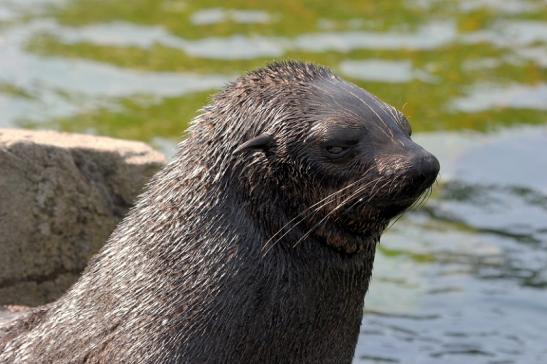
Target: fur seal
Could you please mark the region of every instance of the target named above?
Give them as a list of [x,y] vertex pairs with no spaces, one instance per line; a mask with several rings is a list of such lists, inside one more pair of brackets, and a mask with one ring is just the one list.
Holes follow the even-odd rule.
[[292,61],[276,63],[242,76],[222,90],[193,122],[174,159],[152,179],[137,203],[113,233],[102,250],[91,261],[78,282],[58,301],[23,314],[5,330],[0,340],[0,363],[350,363],[353,357],[377,242],[388,222],[416,202],[435,180],[440,167],[436,158],[412,141],[410,125],[401,113],[364,90],[335,76],[328,68]]

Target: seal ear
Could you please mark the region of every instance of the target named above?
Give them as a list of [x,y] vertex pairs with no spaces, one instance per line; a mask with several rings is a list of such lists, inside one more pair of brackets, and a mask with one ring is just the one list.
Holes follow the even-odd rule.
[[260,149],[264,150],[273,146],[275,142],[273,136],[267,133],[263,133],[245,142],[239,146],[235,149],[234,154],[248,149]]

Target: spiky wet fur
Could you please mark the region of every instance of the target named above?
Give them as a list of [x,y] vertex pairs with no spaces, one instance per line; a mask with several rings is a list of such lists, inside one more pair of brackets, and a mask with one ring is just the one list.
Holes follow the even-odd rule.
[[[264,254],[264,244],[303,209],[302,201],[318,201],[321,183],[305,165],[292,163],[298,148],[294,141],[303,140],[311,125],[314,105],[305,103],[309,81],[335,78],[328,69],[296,62],[282,62],[243,76],[217,95],[195,120],[174,159],[153,178],[133,209],[113,233],[104,247],[91,261],[79,281],[59,300],[16,321],[0,340],[0,363],[349,363],[352,359],[362,317],[363,299],[369,283],[378,235],[370,237],[370,244],[354,254],[343,254],[318,241],[311,235],[299,241],[311,224],[294,228]],[[234,154],[234,150],[247,139],[267,131],[276,136],[275,151]]]

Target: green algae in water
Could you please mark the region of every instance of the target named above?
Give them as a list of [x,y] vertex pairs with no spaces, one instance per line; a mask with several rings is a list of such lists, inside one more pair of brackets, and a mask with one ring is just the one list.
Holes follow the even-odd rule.
[[[325,1],[258,3],[250,1],[230,2],[229,8],[222,2],[143,1],[119,2],[92,0],[75,0],[48,7],[45,13],[56,21],[47,29],[31,34],[21,45],[26,51],[41,57],[59,57],[69,62],[91,61],[146,73],[179,72],[201,75],[225,75],[226,82],[242,72],[262,66],[275,59],[295,58],[327,65],[346,78],[367,89],[404,111],[409,117],[416,131],[476,129],[485,131],[504,126],[524,123],[539,124],[546,122],[543,110],[534,104],[513,104],[511,95],[504,96],[503,88],[541,86],[547,76],[545,65],[540,61],[542,52],[547,53],[545,39],[537,29],[537,23],[547,19],[539,1],[526,2],[526,6],[506,5],[498,11],[492,2],[410,1],[370,2],[346,1],[335,6]],[[107,102],[97,102],[96,106],[59,118],[54,116],[44,120],[18,120],[26,125],[46,125],[67,130],[104,132],[121,137],[149,140],[158,135],[176,139],[207,98],[187,93],[179,96],[169,95],[167,110],[180,110],[177,114],[162,110],[163,101],[143,102],[141,89],[133,97],[130,92],[120,97],[107,97]],[[389,66],[404,61],[414,74],[393,83]],[[488,88],[501,90],[500,100],[477,109],[472,102],[490,92]],[[369,66],[372,59],[377,65],[374,77],[358,69]],[[516,29],[500,37],[496,31],[505,24]],[[145,123],[135,110],[153,120]],[[154,128],[153,118],[162,120]],[[458,108],[464,101],[472,106]],[[526,35],[527,26],[536,30]],[[516,42],[504,45],[503,40]]]

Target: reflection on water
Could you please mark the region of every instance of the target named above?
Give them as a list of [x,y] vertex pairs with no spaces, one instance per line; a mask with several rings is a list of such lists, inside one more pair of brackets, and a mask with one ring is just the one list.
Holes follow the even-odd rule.
[[14,27],[3,33],[1,41],[2,53],[0,60],[0,85],[10,85],[12,89],[23,90],[24,95],[3,93],[0,87],[0,122],[0,126],[13,125],[17,120],[46,121],[54,117],[69,116],[83,110],[95,107],[108,102],[113,98],[135,95],[151,95],[158,97],[174,96],[222,87],[229,79],[226,75],[200,75],[164,72],[141,72],[86,60],[73,60],[69,62],[61,57],[40,57],[24,51],[21,47],[29,37],[39,31],[53,28],[52,23],[39,21],[27,24],[23,27]]
[[484,8],[504,13],[515,14],[531,11],[539,10],[541,4],[536,3],[523,0],[506,0],[502,1],[496,0],[465,0],[460,2],[460,6],[461,10],[466,11],[475,11]]
[[481,43],[482,42],[494,44],[501,47],[513,47],[517,45],[526,45],[541,41],[547,41],[547,23],[536,21],[506,21],[496,23],[488,30],[474,32],[467,35],[463,38],[467,42]]
[[365,319],[355,358],[355,363],[547,363],[547,160],[547,12],[544,0],[442,0],[344,1],[337,6],[328,1],[300,2],[285,0],[273,3],[238,0],[229,4],[212,0],[202,7],[199,2],[135,0],[130,2],[103,0],[0,0],[0,126],[21,126],[96,133],[148,141],[171,155],[175,142],[197,109],[206,103],[208,95],[243,71],[260,66],[278,56],[298,58],[325,64],[405,111],[411,120],[417,140],[435,153],[442,162],[441,178],[428,204],[404,217],[386,233],[379,248],[372,285],[367,298]]
[[542,110],[547,110],[547,84],[541,84],[529,86],[516,84],[504,86],[498,85],[476,85],[470,90],[466,96],[459,98],[453,100],[452,105],[456,110],[467,112],[473,112],[497,108],[526,108]]
[[408,61],[390,61],[379,59],[369,59],[358,61],[343,61],[340,65],[340,70],[343,75],[356,79],[374,81],[394,83],[401,83],[408,82],[415,78],[425,81],[434,82],[435,78],[423,71],[413,69],[412,64]]
[[296,38],[294,43],[297,48],[307,51],[314,52],[336,51],[341,52],[346,52],[357,49],[429,49],[439,47],[448,43],[454,39],[455,33],[455,25],[449,22],[439,23],[435,22],[421,26],[416,32],[369,32],[361,31],[339,32],[328,32],[305,34]]
[[228,10],[221,8],[212,8],[201,10],[192,14],[191,19],[192,22],[197,25],[201,25],[225,22],[226,21],[231,21],[241,23],[268,23],[272,21],[272,17],[267,12],[252,10],[236,10],[234,9]]
[[178,37],[157,26],[148,27],[125,23],[116,22],[116,23],[101,24],[79,28],[55,26],[50,26],[49,33],[67,43],[91,42],[96,44],[134,46],[148,48],[154,45],[161,45],[171,48],[180,50],[195,56],[216,59],[244,59],[265,56],[279,56],[283,54],[283,40],[268,37],[236,35],[227,37],[210,37],[198,40],[189,40]]
[[242,35],[238,34],[224,37],[208,37],[203,39],[191,40],[176,36],[157,26],[140,26],[132,24],[115,22],[75,28],[58,26],[50,23],[48,29],[44,27],[41,31],[48,31],[59,39],[67,43],[74,43],[86,41],[104,45],[127,45],[142,47],[149,47],[155,44],[159,44],[186,52],[191,55],[215,59],[242,59],[264,57],[280,56],[291,50],[301,50],[311,52],[338,51],[348,51],[358,49],[398,49],[402,48],[419,49],[428,49],[441,46],[454,39],[455,31],[454,23],[436,23],[426,24],[413,33],[391,32],[387,33],[379,32],[352,31],[346,32],[326,32],[303,34],[291,39],[280,37],[273,37],[254,35]]

